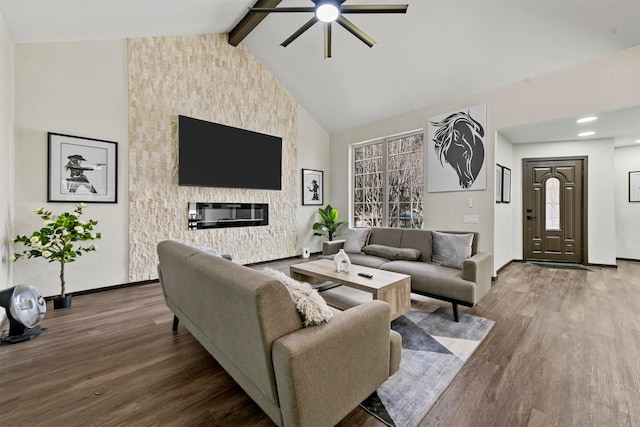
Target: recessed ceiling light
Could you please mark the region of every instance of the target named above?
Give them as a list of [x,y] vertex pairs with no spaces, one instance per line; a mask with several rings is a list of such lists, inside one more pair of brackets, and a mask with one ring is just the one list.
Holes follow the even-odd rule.
[[590,136],[595,134],[595,131],[588,131],[577,134],[579,137],[583,137]]
[[639,139],[634,142],[636,143],[640,143],[640,139]]
[[586,123],[591,122],[597,120],[597,117],[595,116],[588,116],[590,117],[585,117],[580,119],[575,122],[577,123]]

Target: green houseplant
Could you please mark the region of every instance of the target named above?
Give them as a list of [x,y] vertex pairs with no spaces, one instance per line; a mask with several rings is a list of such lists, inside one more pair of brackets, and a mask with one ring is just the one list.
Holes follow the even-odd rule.
[[322,222],[317,222],[313,224],[313,230],[317,231],[312,235],[317,236],[326,237],[330,242],[336,237],[343,236],[337,232],[337,228],[346,223],[346,221],[338,221],[339,211],[328,204],[325,208],[318,208],[317,213],[322,217]]
[[85,203],[79,203],[72,212],[65,212],[59,215],[55,215],[50,211],[40,208],[34,212],[44,221],[42,227],[28,235],[18,235],[11,240],[12,243],[19,243],[27,247],[20,252],[16,252],[13,257],[14,261],[23,258],[43,258],[49,262],[60,262],[60,280],[61,288],[60,295],[54,298],[54,308],[68,307],[71,302],[71,295],[67,295],[65,291],[65,264],[73,262],[84,253],[96,251],[98,246],[86,242],[102,238],[101,234],[93,231],[98,221],[90,219],[86,220],[80,219]]

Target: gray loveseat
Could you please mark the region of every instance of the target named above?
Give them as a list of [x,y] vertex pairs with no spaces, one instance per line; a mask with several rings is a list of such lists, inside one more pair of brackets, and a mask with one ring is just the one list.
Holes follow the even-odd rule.
[[178,319],[276,424],[286,426],[333,426],[343,418],[399,368],[401,344],[401,336],[389,328],[390,307],[386,303],[374,301],[337,314],[327,323],[305,328],[288,291],[283,284],[263,272],[239,265],[221,257],[175,241],[165,241],[158,244],[159,276],[167,305],[175,315],[174,330]]
[[[352,263],[356,264],[411,275],[411,292],[447,301],[452,303],[455,322],[459,320],[458,305],[473,307],[490,289],[493,264],[492,255],[488,253],[477,252],[478,233],[464,232],[445,232],[449,234],[473,234],[471,245],[470,257],[460,262],[459,269],[437,264],[432,258],[434,245],[432,230],[392,228],[373,228],[370,232],[368,239],[361,243],[362,248],[349,244],[350,248],[345,249]],[[327,257],[332,256],[345,246],[345,239],[323,243],[323,256]],[[409,255],[403,257],[399,250],[388,250],[388,248],[408,249]],[[416,259],[402,259],[411,257],[412,249]],[[362,232],[367,229],[349,231],[355,233]],[[348,233],[347,238],[351,239]]]

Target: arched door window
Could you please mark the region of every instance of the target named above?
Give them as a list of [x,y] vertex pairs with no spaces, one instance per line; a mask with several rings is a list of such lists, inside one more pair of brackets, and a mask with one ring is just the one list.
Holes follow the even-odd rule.
[[560,230],[560,182],[558,178],[552,177],[547,180],[545,184],[545,226],[546,230]]

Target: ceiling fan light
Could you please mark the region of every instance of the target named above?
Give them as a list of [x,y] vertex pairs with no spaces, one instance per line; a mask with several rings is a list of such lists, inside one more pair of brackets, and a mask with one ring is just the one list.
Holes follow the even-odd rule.
[[333,22],[339,17],[340,13],[339,7],[332,1],[327,1],[329,2],[324,2],[318,5],[315,12],[316,16],[320,21],[325,22]]

